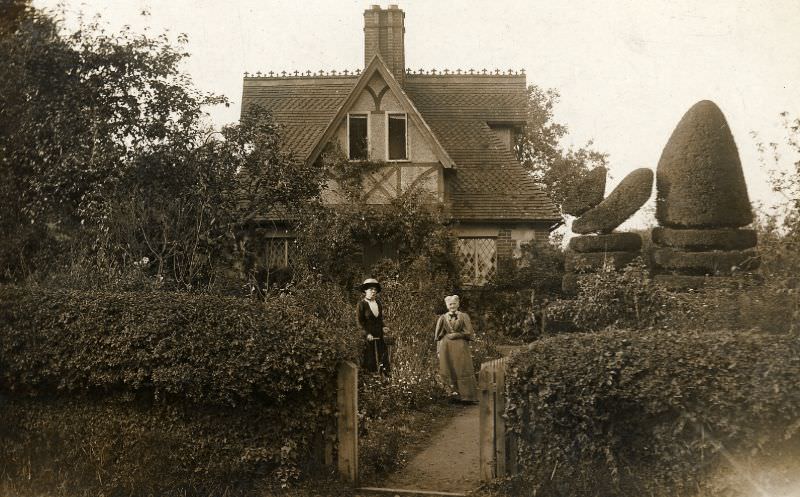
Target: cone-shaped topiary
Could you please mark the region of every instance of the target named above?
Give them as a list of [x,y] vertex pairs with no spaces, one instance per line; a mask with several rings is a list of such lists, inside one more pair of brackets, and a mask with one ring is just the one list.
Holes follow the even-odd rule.
[[711,101],[705,100],[697,103],[688,110],[676,127],[664,148],[657,167],[657,194],[656,217],[661,226],[679,228],[707,228],[740,227],[752,222],[753,217],[738,152],[731,131],[721,110]]
[[641,207],[649,198],[651,194],[653,181],[653,171],[647,168],[639,168],[628,174],[614,190],[600,203],[575,221],[572,226],[572,231],[579,234],[598,233],[609,233],[625,221]]
[[604,199],[607,172],[607,168],[601,166],[588,171],[585,176],[570,188],[562,207],[564,213],[574,216],[579,216],[600,203]]

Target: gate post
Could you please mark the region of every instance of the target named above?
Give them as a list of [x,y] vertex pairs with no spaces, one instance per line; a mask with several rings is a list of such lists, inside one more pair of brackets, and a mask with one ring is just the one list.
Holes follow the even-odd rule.
[[517,472],[516,457],[516,440],[513,434],[508,432],[504,416],[506,404],[505,373],[508,358],[502,358],[483,363],[479,375],[480,403],[480,433],[479,437],[480,445],[480,478],[484,481],[513,474]]
[[337,400],[338,470],[340,474],[347,481],[357,485],[358,479],[358,419],[357,415],[358,407],[358,367],[351,362],[344,362],[338,367],[337,382]]

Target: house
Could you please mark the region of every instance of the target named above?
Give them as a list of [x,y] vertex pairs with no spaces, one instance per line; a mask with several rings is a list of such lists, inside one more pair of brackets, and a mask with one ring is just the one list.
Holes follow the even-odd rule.
[[[407,69],[404,53],[405,13],[394,4],[385,9],[375,5],[364,12],[364,70],[244,75],[242,109],[257,103],[271,111],[276,122],[282,126],[285,145],[298,157],[314,162],[329,142],[336,140],[351,160],[385,161],[385,166],[368,176],[364,193],[369,203],[382,204],[412,185],[426,190],[445,205],[457,237],[464,285],[481,285],[493,278],[504,260],[510,260],[520,243],[544,239],[562,219],[551,199],[537,187],[515,158],[512,145],[525,123],[527,110],[526,76],[524,72],[450,71],[414,71]],[[277,264],[289,260],[289,246],[276,230],[269,257]],[[338,202],[333,188],[324,201],[331,203]]]

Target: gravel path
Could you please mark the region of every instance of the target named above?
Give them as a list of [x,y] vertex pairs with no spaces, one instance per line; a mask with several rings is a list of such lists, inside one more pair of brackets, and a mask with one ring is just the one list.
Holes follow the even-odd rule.
[[385,488],[390,488],[460,492],[469,491],[479,484],[479,406],[471,405],[462,408],[445,427],[432,438],[429,445],[419,453],[399,472],[388,476],[380,485]]

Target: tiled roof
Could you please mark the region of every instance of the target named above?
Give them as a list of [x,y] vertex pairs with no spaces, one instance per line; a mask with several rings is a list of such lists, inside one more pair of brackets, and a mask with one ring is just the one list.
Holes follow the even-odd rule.
[[357,76],[328,76],[324,77],[270,78],[245,78],[243,88],[242,113],[253,104],[258,104],[269,110],[278,124],[283,128],[281,134],[285,146],[299,158],[305,159],[319,140],[329,123],[351,91],[357,80]]
[[[524,124],[526,117],[527,94],[524,75],[421,75],[411,74],[406,77],[404,90],[456,165],[455,170],[448,171],[446,193],[454,219],[557,222],[562,218],[547,195],[535,185],[511,152],[500,141],[486,123]],[[243,110],[253,103],[258,103],[271,111],[276,121],[282,126],[285,145],[300,158],[306,159],[357,82],[357,76],[274,78],[245,78],[242,102]]]
[[405,90],[435,134],[456,164],[455,171],[449,175],[448,192],[454,218],[465,220],[533,220],[555,222],[561,218],[553,202],[533,181],[516,159],[486,123],[524,124],[526,117],[527,96],[525,76],[447,76],[411,75],[406,78]]

